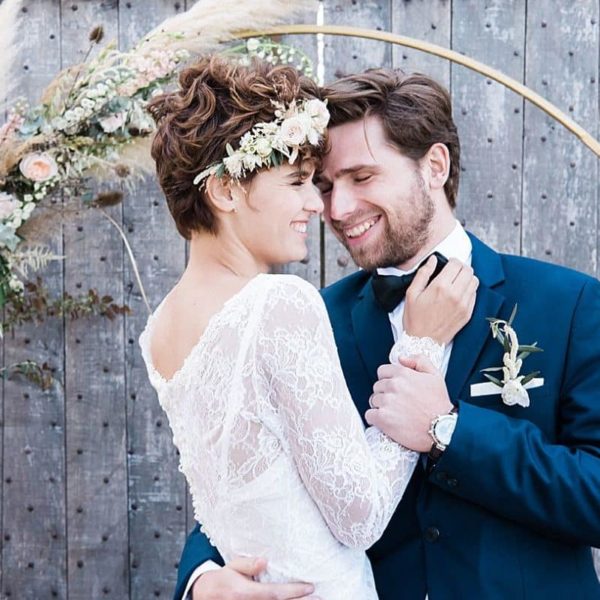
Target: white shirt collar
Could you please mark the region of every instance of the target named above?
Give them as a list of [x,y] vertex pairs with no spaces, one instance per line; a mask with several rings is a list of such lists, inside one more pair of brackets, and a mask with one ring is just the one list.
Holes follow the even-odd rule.
[[472,243],[466,232],[458,220],[455,227],[450,234],[435,247],[423,255],[412,269],[408,271],[404,271],[396,267],[378,268],[377,272],[382,275],[403,275],[414,271],[426,257],[436,251],[449,259],[455,258],[466,264],[470,265],[472,252]]

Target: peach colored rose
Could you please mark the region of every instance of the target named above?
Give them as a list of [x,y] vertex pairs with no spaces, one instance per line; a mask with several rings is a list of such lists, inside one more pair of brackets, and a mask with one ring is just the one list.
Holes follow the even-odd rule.
[[19,169],[24,176],[30,180],[39,182],[44,181],[56,175],[58,171],[57,165],[54,159],[49,155],[45,153],[28,153],[21,161],[19,165]]

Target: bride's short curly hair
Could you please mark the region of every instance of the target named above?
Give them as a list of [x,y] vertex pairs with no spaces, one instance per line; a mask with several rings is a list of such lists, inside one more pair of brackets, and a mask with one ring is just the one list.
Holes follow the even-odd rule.
[[[190,239],[192,231],[206,231],[214,233],[218,232],[218,221],[203,193],[193,181],[197,174],[227,156],[227,143],[236,149],[242,136],[258,123],[275,120],[275,101],[290,103],[297,99],[308,99],[320,96],[317,84],[290,66],[273,64],[254,58],[248,66],[214,54],[181,71],[178,90],[154,98],[149,104],[149,110],[157,124],[157,130],[152,144],[151,153],[156,165],[158,179],[179,232],[185,239]],[[320,162],[324,145],[314,146],[306,144],[300,148],[298,165],[308,159]]]

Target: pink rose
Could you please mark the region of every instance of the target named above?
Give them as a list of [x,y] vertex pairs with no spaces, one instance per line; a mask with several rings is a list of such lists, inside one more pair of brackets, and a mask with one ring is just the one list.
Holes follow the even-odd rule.
[[0,220],[8,218],[20,205],[19,201],[9,194],[4,192],[0,192]]
[[122,113],[117,113],[105,118],[101,119],[99,122],[103,130],[108,133],[112,133],[122,126],[125,122],[125,113],[121,112]]
[[49,155],[45,153],[28,153],[21,161],[19,165],[19,169],[24,176],[30,180],[40,182],[49,179],[57,174],[58,168],[54,159]]

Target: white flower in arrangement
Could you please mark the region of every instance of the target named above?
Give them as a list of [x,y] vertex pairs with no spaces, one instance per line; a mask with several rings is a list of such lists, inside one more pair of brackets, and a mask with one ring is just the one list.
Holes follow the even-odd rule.
[[53,157],[46,153],[28,153],[21,161],[19,165],[19,169],[24,176],[32,181],[41,182],[49,179],[57,175],[58,171],[58,167]]
[[121,113],[116,113],[104,118],[99,120],[99,124],[106,133],[111,133],[115,131],[124,125],[126,118],[126,113],[120,112]]
[[94,108],[96,104],[94,101],[88,98],[83,98],[80,103],[82,107],[88,110],[90,110]]
[[15,210],[19,208],[20,202],[11,195],[4,192],[0,192],[0,220],[3,220],[9,217]]
[[260,156],[264,158],[268,157],[271,153],[273,149],[272,144],[270,140],[266,138],[261,138],[256,141],[256,151]]
[[307,135],[307,130],[305,122],[298,116],[290,117],[284,120],[281,125],[281,139],[287,146],[298,146],[305,142]]
[[251,53],[256,52],[260,45],[260,41],[256,38],[249,38],[246,43],[246,45],[247,51]]
[[311,117],[314,127],[318,129],[325,129],[329,123],[330,115],[325,103],[317,99],[311,99],[306,104],[306,111]]
[[518,405],[525,407],[529,407],[530,403],[529,395],[527,391],[521,383],[523,376],[522,376],[517,379],[509,379],[504,385],[502,389],[501,396],[504,403],[509,406]]
[[242,173],[243,165],[242,157],[239,153],[235,153],[222,160],[226,169],[233,178],[239,177]]
[[262,161],[260,157],[253,154],[245,154],[242,160],[243,162],[243,166],[246,171],[251,171],[258,166],[262,166]]

